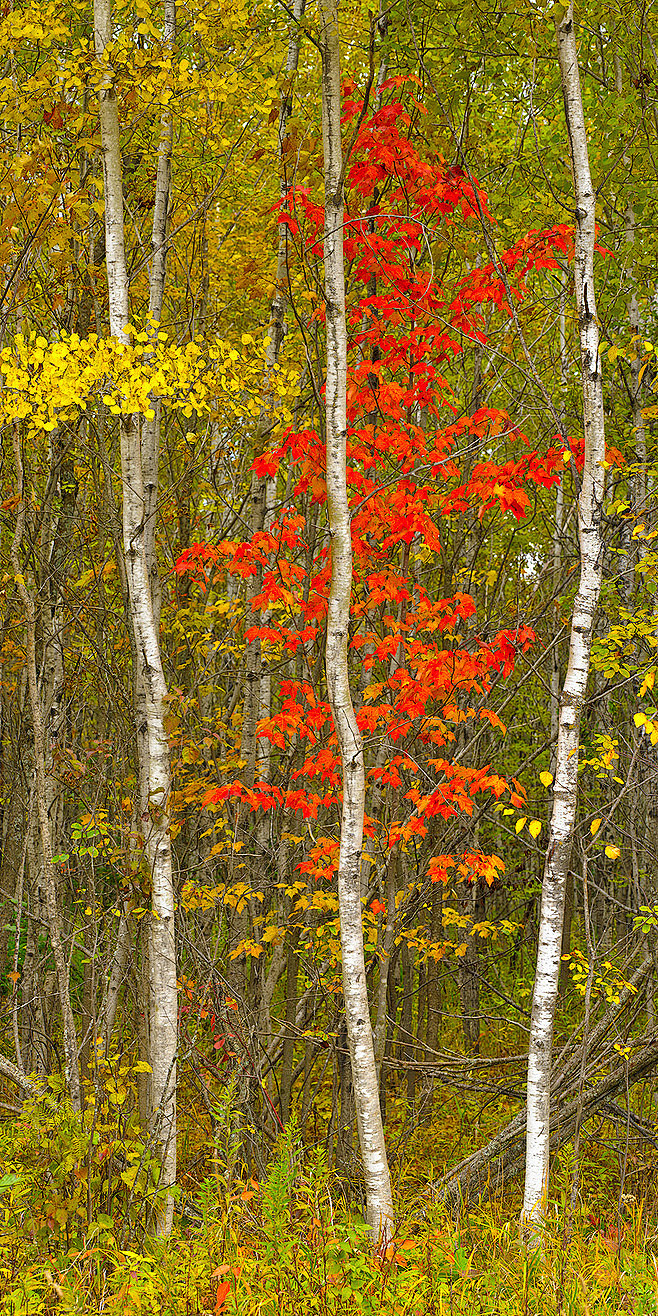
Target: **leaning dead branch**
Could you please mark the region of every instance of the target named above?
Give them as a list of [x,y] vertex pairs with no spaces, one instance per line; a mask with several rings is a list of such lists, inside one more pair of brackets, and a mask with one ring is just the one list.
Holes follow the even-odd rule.
[[[514,1117],[487,1145],[458,1164],[436,1185],[438,1193],[457,1210],[500,1191],[522,1172],[524,1166],[526,1113],[525,1105]],[[614,1115],[609,1106],[614,1097],[627,1091],[651,1072],[658,1064],[658,1032],[647,1038],[640,1039],[643,1044],[635,1055],[621,1061],[604,1077],[584,1090],[582,1097],[570,1090],[571,1085],[565,1082],[561,1091],[554,1095],[551,1104],[551,1154],[573,1139],[581,1103],[583,1124],[597,1115]],[[600,1056],[597,1067],[600,1073],[601,1063]]]

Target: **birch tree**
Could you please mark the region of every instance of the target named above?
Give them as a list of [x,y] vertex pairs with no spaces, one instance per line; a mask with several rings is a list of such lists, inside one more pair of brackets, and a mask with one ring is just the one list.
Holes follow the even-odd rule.
[[602,528],[605,447],[603,397],[594,280],[595,216],[596,197],[590,173],[586,127],[584,119],[572,3],[557,22],[557,43],[574,184],[575,216],[574,279],[580,343],[585,449],[582,482],[577,503],[581,569],[578,591],[574,603],[567,672],[561,693],[553,803],[548,847],[543,876],[538,952],[532,1008],[528,1064],[526,1165],[523,1216],[535,1238],[546,1206],[549,1177],[551,1055],[558,987],[565,898],[577,805],[580,726],[589,672],[592,638],[601,585],[603,553]]
[[[158,1147],[162,1165],[161,1190],[173,1186],[176,1176],[176,1090],[177,1000],[174,918],[174,893],[168,807],[171,784],[168,740],[164,724],[167,692],[160,651],[158,627],[153,602],[149,557],[157,484],[153,449],[158,437],[158,425],[140,435],[139,416],[120,417],[123,544],[134,647],[137,726],[140,806],[144,849],[152,883],[151,914],[148,943],[149,971],[149,1051],[151,1067],[150,1131]],[[106,257],[111,335],[126,343],[130,316],[129,287],[124,243],[122,169],[117,99],[113,71],[106,52],[112,35],[111,0],[94,0],[95,48],[100,81],[99,100],[105,200]],[[151,311],[157,316],[162,303],[163,264],[160,258],[164,242],[169,182],[171,135],[165,123],[160,148],[154,228],[154,259],[151,280]],[[157,1232],[170,1233],[173,1216],[173,1197],[167,1193],[166,1205],[157,1215]],[[172,29],[171,9],[167,12],[168,29]]]
[[368,1223],[374,1246],[385,1248],[394,1230],[392,1192],[384,1138],[365,969],[360,875],[362,855],[365,797],[365,775],[363,745],[351,696],[348,668],[348,649],[352,567],[351,521],[347,495],[346,438],[347,337],[343,249],[343,165],[341,139],[340,46],[336,0],[323,0],[321,12],[322,114],[325,185],[324,216],[324,253],[327,349],[326,390],[326,470],[331,562],[326,648],[327,690],[341,755],[343,795],[338,880],[343,989],[359,1139],[365,1178]]

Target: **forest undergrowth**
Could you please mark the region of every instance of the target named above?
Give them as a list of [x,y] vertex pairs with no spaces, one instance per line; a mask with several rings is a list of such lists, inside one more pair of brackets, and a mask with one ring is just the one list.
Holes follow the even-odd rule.
[[326,1134],[331,1092],[320,1092],[303,1140],[296,1116],[280,1136],[260,1181],[244,1158],[246,1139],[234,1080],[205,1090],[202,1101],[192,1078],[182,1086],[179,1143],[181,1172],[173,1237],[166,1241],[150,1236],[147,1215],[156,1202],[158,1170],[131,1107],[139,1068],[128,1052],[98,1059],[84,1115],[75,1117],[52,1078],[19,1114],[8,1111],[0,1129],[0,1314],[30,1316],[48,1312],[114,1313],[120,1316],[273,1316],[277,1313],[316,1316],[456,1316],[574,1314],[585,1316],[631,1312],[644,1316],[658,1313],[658,1149],[635,1138],[632,1120],[648,1116],[654,1095],[649,1084],[634,1091],[626,1127],[603,1119],[588,1128],[581,1144],[578,1199],[572,1210],[573,1148],[567,1145],[554,1160],[550,1206],[541,1250],[527,1250],[519,1233],[521,1187],[518,1183],[454,1217],[436,1187],[444,1170],[487,1140],[518,1107],[517,1101],[442,1088],[410,1108],[404,1074],[391,1074],[387,1095],[387,1141],[397,1189],[398,1232],[384,1256],[371,1255],[356,1161],[338,1174],[327,1157]]

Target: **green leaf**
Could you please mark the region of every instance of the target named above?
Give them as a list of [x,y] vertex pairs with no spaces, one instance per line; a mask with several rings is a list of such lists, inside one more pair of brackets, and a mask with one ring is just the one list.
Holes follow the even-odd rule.
[[15,1174],[4,1174],[0,1179],[0,1193],[15,1186],[23,1181],[22,1177]]

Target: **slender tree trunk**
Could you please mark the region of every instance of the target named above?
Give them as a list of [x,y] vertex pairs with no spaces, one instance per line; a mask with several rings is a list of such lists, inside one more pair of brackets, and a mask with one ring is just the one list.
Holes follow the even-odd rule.
[[[152,249],[149,283],[149,306],[150,330],[154,335],[161,321],[167,265],[167,228],[171,189],[171,163],[173,136],[173,117],[171,107],[168,103],[162,106],[151,241]],[[159,485],[159,463],[162,413],[160,398],[151,398],[153,418],[143,421],[141,446],[144,493],[144,545],[155,625],[159,628],[161,594],[155,543],[157,505]],[[164,0],[163,54],[171,56],[176,34],[176,0]]]
[[130,960],[131,946],[128,908],[124,903],[119,921],[116,945],[111,963],[109,978],[100,1013],[101,1020],[100,1029],[104,1039],[106,1052],[109,1052],[120,992],[126,978]]
[[[561,473],[556,492],[555,523],[553,541],[552,581],[554,597],[553,603],[556,632],[559,628],[559,599],[558,594],[562,569],[562,542],[564,523],[564,474]],[[560,707],[560,643],[554,643],[551,650],[550,700],[551,752],[550,764],[553,777],[555,777]],[[568,962],[562,958],[570,952],[571,927],[573,908],[573,879],[570,871],[567,878],[565,910],[563,920],[558,988],[559,997],[564,998],[570,979]],[[566,302],[568,277],[565,270],[562,277],[559,324],[560,372],[562,394],[560,413],[563,429],[566,423],[565,402],[567,379]]]
[[386,911],[386,922],[382,932],[381,928],[378,949],[378,957],[379,967],[375,1024],[373,1032],[375,1057],[381,1088],[381,1069],[386,1047],[388,1019],[387,1014],[389,969],[395,941],[396,921],[396,878],[398,863],[397,849],[392,849],[389,855],[387,870]]
[[586,130],[582,104],[572,4],[557,25],[557,41],[574,182],[576,207],[575,260],[575,288],[580,340],[584,420],[585,451],[582,484],[578,503],[581,568],[579,587],[574,604],[568,667],[561,697],[552,816],[544,873],[536,975],[533,997],[528,1065],[526,1170],[523,1219],[532,1225],[531,1234],[535,1241],[547,1201],[549,1166],[551,1056],[559,974],[565,895],[577,805],[579,732],[589,670],[592,635],[601,586],[603,548],[601,529],[605,451],[603,397],[598,347],[599,338],[594,289],[595,195],[590,176]]
[[[465,950],[458,960],[458,980],[463,1033],[466,1050],[473,1055],[479,1055],[480,1047],[480,1012],[477,941],[470,930],[464,928],[462,933]],[[463,881],[458,888],[458,910],[473,922],[476,922],[477,881],[469,883]]]
[[288,932],[287,941],[287,967],[285,1013],[285,1031],[280,1076],[280,1105],[282,1122],[286,1125],[290,1117],[294,1052],[296,1036],[296,1015],[298,988],[298,974],[299,956],[297,947],[300,933],[298,926]]
[[[636,520],[647,514],[647,453],[645,420],[642,414],[641,387],[642,352],[636,342],[635,360],[631,365],[631,402],[636,451],[630,483],[631,509]],[[628,532],[628,547],[625,571],[625,592],[628,602],[632,598],[635,582],[635,568],[639,547],[637,539],[633,539],[629,523]],[[634,289],[630,297],[628,307],[629,328],[634,339],[638,339],[641,331],[640,309]],[[632,202],[628,202],[625,217],[625,233],[627,246],[635,246],[636,222]],[[617,47],[613,51],[615,74],[615,88],[619,96],[623,95],[623,70]],[[632,166],[630,156],[624,154],[623,163],[630,173]]]
[[339,1114],[336,1143],[336,1166],[339,1172],[351,1179],[354,1172],[354,1156],[353,1137],[355,1108],[354,1089],[346,1025],[342,1023],[339,1029],[336,1048],[336,1061],[338,1073]]
[[574,910],[574,885],[572,869],[569,869],[565,893],[565,902],[561,943],[560,964],[558,993],[561,1000],[565,997],[570,980],[569,965],[568,961],[565,957],[569,956],[571,949],[571,934]]
[[[436,1051],[438,1046],[441,1004],[441,982],[439,970],[440,958],[429,958],[427,965],[427,1024],[425,1041],[429,1062],[434,1063],[432,1052]],[[432,888],[431,907],[430,938],[433,945],[438,945],[443,939],[443,884],[437,881]]]
[[[553,539],[552,572],[553,602],[556,631],[559,627],[559,600],[558,595],[562,566],[562,543],[564,516],[564,477],[561,473],[556,492],[555,523]],[[555,776],[555,768],[559,722],[560,682],[560,646],[557,642],[551,650],[550,704],[551,730],[551,773]],[[563,273],[560,301],[559,332],[560,360],[560,378],[562,393],[560,416],[563,428],[566,422],[565,413],[565,395],[567,382],[566,317],[567,274]]]
[[42,708],[37,679],[35,634],[36,622],[34,597],[28,588],[21,567],[20,552],[25,516],[23,466],[19,430],[15,425],[13,437],[14,459],[17,483],[18,508],[16,529],[11,549],[11,560],[18,592],[25,611],[27,680],[33,731],[35,774],[35,801],[41,847],[46,910],[62,1018],[66,1080],[73,1110],[80,1113],[82,1105],[76,1030],[70,996],[68,964],[64,949],[62,921],[57,896],[57,883],[52,850],[51,829],[48,811],[48,788]]
[[408,942],[403,939],[400,951],[400,960],[402,980],[402,1006],[399,1033],[398,1054],[406,1069],[406,1097],[411,1108],[415,1099],[416,1079],[417,1073],[415,1065],[415,1045],[413,1031],[413,1009],[415,962],[415,951],[409,947]]
[[[167,691],[161,659],[158,628],[154,611],[148,560],[147,508],[155,495],[145,489],[139,418],[131,415],[120,420],[123,509],[123,543],[136,662],[134,677],[137,689],[143,692],[143,707],[137,707],[142,830],[145,852],[152,880],[151,917],[149,927],[149,1049],[151,1069],[149,1127],[159,1149],[162,1166],[160,1188],[166,1190],[176,1182],[176,1091],[177,1001],[173,879],[169,822],[167,811],[171,782],[168,740],[164,725]],[[127,341],[126,330],[130,317],[129,294],[123,227],[122,167],[116,92],[106,49],[112,37],[111,0],[94,0],[96,59],[103,71],[99,100],[105,200],[106,257],[111,333],[121,341]],[[168,1193],[155,1221],[159,1233],[169,1234],[173,1219],[173,1197]],[[165,205],[160,195],[159,210]],[[158,180],[162,181],[159,161]]]
[[[274,294],[271,301],[261,407],[256,430],[255,451],[258,456],[266,449],[275,423],[275,388],[276,372],[286,327],[288,272],[288,226],[282,223],[278,228],[277,266]],[[259,715],[268,716],[266,709],[270,703],[269,673],[263,671],[261,641],[256,637],[247,647],[240,754],[245,763],[241,778],[247,787],[253,787],[259,765],[266,772],[264,761],[260,765],[257,729]],[[288,45],[284,87],[278,123],[278,156],[280,172],[280,200],[284,199],[287,190],[284,145],[293,103],[293,87],[298,65],[301,34],[300,26],[306,0],[295,0],[290,15],[292,20]],[[268,513],[273,511],[274,495],[270,480],[253,472],[251,486],[251,536],[266,528]],[[248,824],[248,811],[243,803],[237,803],[235,837],[245,847]],[[246,920],[234,915],[230,922],[230,948],[246,936]],[[248,610],[262,588],[262,569],[260,564],[248,587]],[[233,961],[233,977],[238,991],[244,984],[244,959]],[[241,880],[258,885],[256,873],[261,871],[262,864],[255,865],[252,860],[252,870],[240,875]],[[260,610],[250,613],[252,625],[264,625],[265,619]],[[262,843],[267,828],[261,815],[257,831]],[[236,858],[244,864],[244,852],[236,852]]]
[[336,0],[321,0],[322,105],[325,188],[324,250],[327,350],[326,411],[327,490],[332,572],[328,606],[326,669],[328,695],[341,754],[343,789],[338,885],[344,997],[359,1138],[365,1177],[368,1222],[375,1247],[386,1246],[394,1228],[392,1193],[380,1109],[378,1083],[366,981],[360,884],[365,796],[364,751],[352,701],[348,674],[348,647],[352,568],[351,525],[347,494],[346,459],[347,422],[346,417],[347,348],[343,247],[343,175],[340,110],[340,49]]

